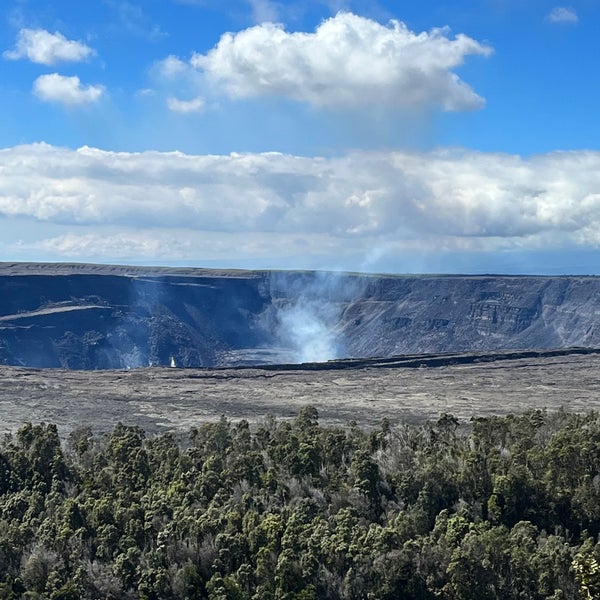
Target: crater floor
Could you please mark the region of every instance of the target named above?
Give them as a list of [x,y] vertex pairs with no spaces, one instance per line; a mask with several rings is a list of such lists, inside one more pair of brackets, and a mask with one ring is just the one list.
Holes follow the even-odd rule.
[[460,354],[335,363],[323,366],[252,368],[211,370],[207,369],[152,368],[127,370],[81,371],[0,367],[0,433],[14,431],[24,422],[54,422],[64,436],[80,426],[90,426],[96,431],[108,431],[118,422],[140,425],[150,432],[185,430],[206,420],[215,420],[223,416],[233,420],[259,421],[269,414],[281,419],[295,416],[302,405],[312,404],[319,410],[321,424],[346,424],[352,420],[363,426],[376,426],[384,417],[393,422],[416,422],[436,418],[444,411],[466,421],[474,416],[500,415],[532,409],[566,410],[580,412],[600,409],[600,350],[562,350],[553,352],[518,352],[498,354]]

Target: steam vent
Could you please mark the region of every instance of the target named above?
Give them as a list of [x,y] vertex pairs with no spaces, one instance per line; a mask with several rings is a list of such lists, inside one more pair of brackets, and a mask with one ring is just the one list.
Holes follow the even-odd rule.
[[402,354],[562,348],[574,346],[599,347],[600,331],[595,322],[600,311],[600,278],[593,277],[467,276],[388,276],[310,272],[237,271],[63,264],[5,264],[0,264],[0,364],[34,367],[60,367],[72,369],[136,368],[155,365],[185,367],[211,367],[316,362],[342,358],[385,357]]

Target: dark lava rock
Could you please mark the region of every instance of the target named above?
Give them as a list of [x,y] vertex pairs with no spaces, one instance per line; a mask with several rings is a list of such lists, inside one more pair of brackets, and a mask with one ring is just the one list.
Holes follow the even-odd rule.
[[77,369],[102,369],[150,366],[209,367],[321,361],[349,357],[385,357],[406,354],[599,346],[600,277],[476,276],[387,276],[304,272],[236,271],[64,264],[0,263],[0,364]]

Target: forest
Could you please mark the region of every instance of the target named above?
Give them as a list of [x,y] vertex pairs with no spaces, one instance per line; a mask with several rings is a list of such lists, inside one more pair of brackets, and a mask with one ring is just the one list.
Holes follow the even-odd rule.
[[346,427],[320,426],[316,408],[307,405],[293,420],[265,419],[258,423],[220,421],[201,423],[186,434],[147,435],[141,428],[120,424],[104,435],[82,427],[62,439],[55,425],[27,423],[0,443],[0,599],[207,599],[211,600],[412,599],[592,599],[600,596],[600,414],[534,411],[502,417],[474,418],[464,423],[447,414],[421,425],[381,423],[378,428],[366,430],[352,422]]

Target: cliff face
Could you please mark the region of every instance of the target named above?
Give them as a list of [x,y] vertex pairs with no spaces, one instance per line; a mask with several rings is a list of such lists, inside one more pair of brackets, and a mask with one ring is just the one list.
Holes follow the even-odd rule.
[[556,348],[576,345],[596,346],[600,340],[600,329],[595,327],[600,305],[600,280],[595,278],[495,277],[466,277],[425,277],[382,280],[374,283],[363,301],[351,308],[359,313],[359,325],[354,328],[349,346],[352,355],[359,355],[367,350],[366,332],[369,331],[375,354],[485,350],[507,349]]
[[151,365],[212,366],[322,360],[345,357],[362,357],[436,352],[600,346],[600,328],[596,324],[600,309],[600,277],[429,276],[369,276],[295,272],[283,273],[139,268],[69,265],[0,264],[0,364],[81,369],[139,367]]

